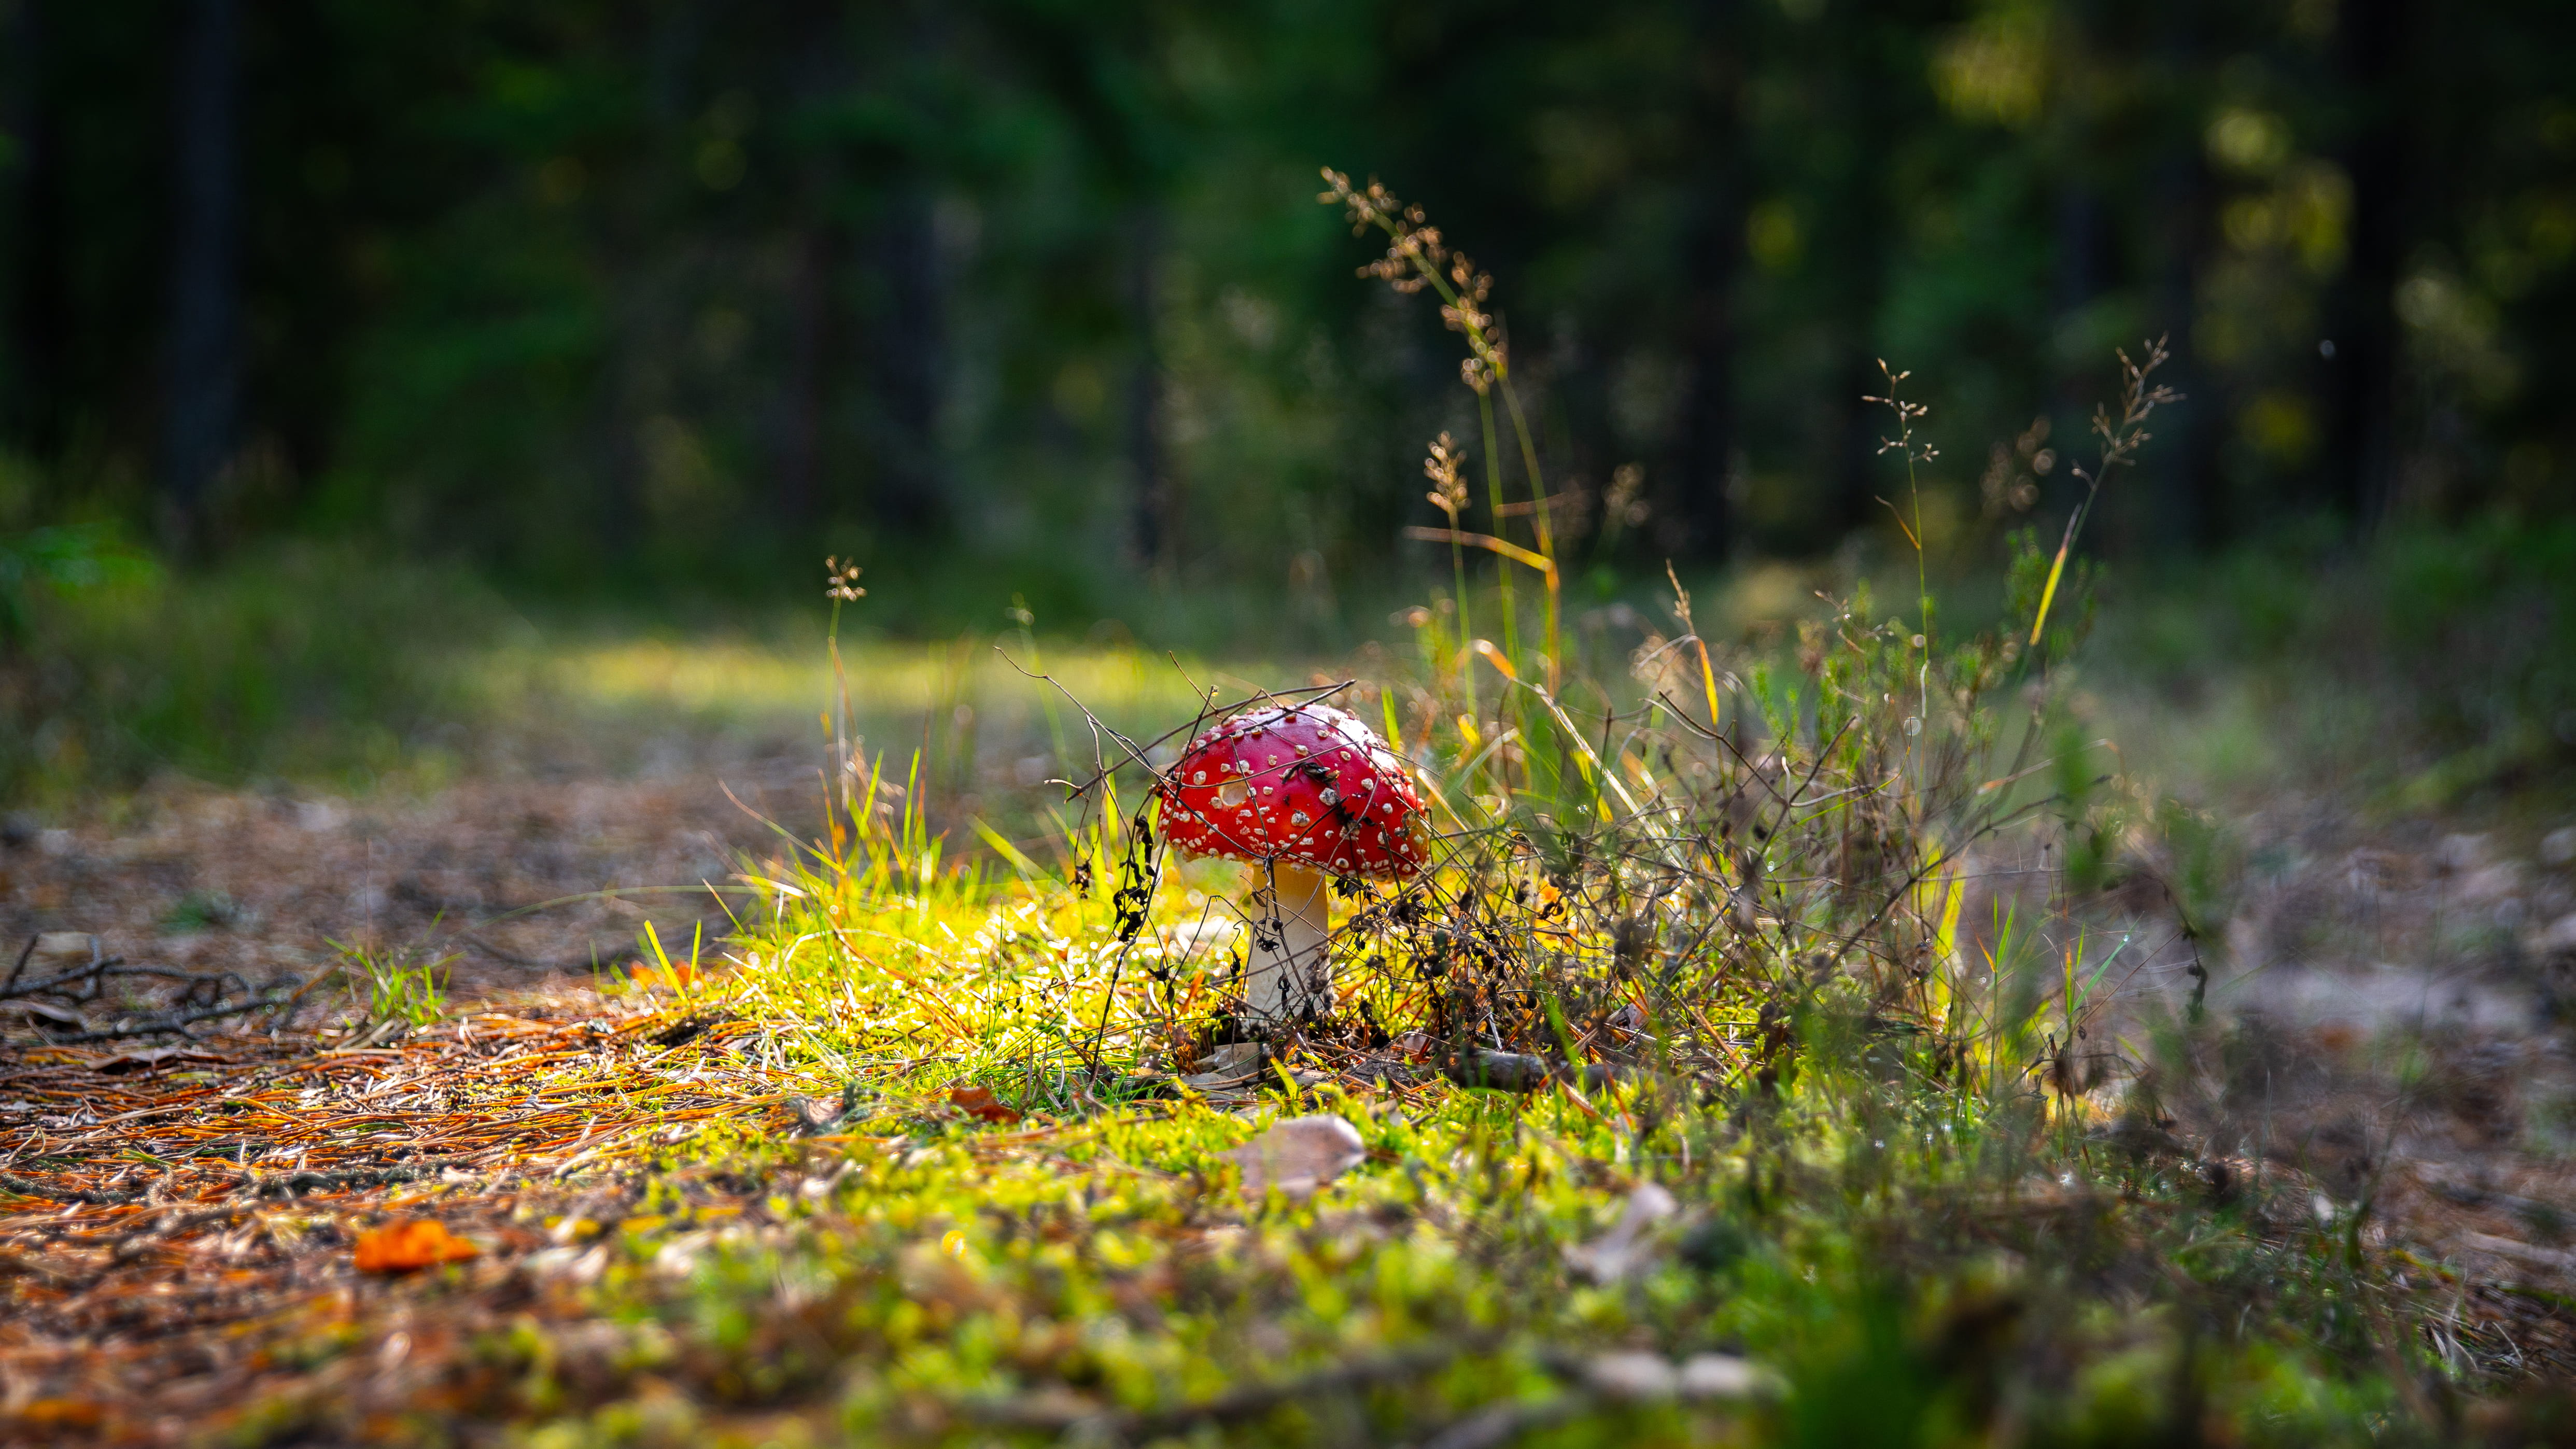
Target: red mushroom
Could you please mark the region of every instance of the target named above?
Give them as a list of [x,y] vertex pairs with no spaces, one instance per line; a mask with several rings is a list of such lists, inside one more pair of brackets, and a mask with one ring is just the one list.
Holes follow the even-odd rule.
[[1166,841],[1187,853],[1242,861],[1255,867],[1253,946],[1247,963],[1246,1008],[1250,1020],[1284,1021],[1306,1007],[1328,1010],[1334,1001],[1323,949],[1329,930],[1328,876],[1399,879],[1414,875],[1424,863],[1427,821],[1413,782],[1389,746],[1356,718],[1331,706],[1304,704],[1258,708],[1239,713],[1195,739],[1156,787]]

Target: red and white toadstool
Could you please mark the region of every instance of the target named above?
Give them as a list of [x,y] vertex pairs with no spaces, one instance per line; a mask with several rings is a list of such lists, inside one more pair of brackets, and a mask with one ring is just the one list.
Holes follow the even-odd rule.
[[1197,737],[1157,785],[1165,840],[1185,852],[1242,861],[1254,867],[1253,944],[1247,963],[1246,1014],[1251,1021],[1284,1021],[1307,1009],[1328,1010],[1334,1001],[1326,963],[1330,876],[1402,880],[1418,872],[1426,857],[1427,818],[1411,778],[1385,742],[1348,712],[1318,704],[1261,707],[1239,713]]

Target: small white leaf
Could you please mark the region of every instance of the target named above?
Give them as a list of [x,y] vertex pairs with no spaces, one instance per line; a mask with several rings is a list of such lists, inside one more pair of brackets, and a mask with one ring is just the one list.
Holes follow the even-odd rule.
[[1732,1400],[1753,1397],[1767,1388],[1767,1381],[1762,1371],[1743,1358],[1727,1354],[1703,1353],[1691,1357],[1680,1367],[1679,1390],[1682,1397],[1696,1401]]
[[1594,1357],[1585,1368],[1587,1385],[1605,1397],[1624,1402],[1650,1402],[1671,1399],[1680,1391],[1680,1378],[1672,1364],[1659,1355],[1647,1352],[1619,1352]]
[[1366,1157],[1366,1148],[1355,1127],[1337,1115],[1314,1115],[1282,1121],[1222,1156],[1241,1165],[1243,1192],[1257,1198],[1274,1186],[1291,1197],[1304,1197]]
[[1574,1269],[1602,1285],[1619,1282],[1645,1266],[1654,1255],[1654,1244],[1649,1237],[1651,1228],[1677,1211],[1677,1204],[1669,1192],[1650,1182],[1641,1184],[1631,1192],[1618,1222],[1598,1240],[1567,1249],[1566,1257]]

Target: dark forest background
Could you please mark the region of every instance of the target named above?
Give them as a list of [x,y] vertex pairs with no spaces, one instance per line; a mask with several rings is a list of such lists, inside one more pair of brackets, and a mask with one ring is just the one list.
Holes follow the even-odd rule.
[[883,619],[933,621],[946,601],[1020,590],[1047,610],[1107,610],[1145,577],[1166,592],[1365,588],[1420,545],[1422,444],[1474,416],[1432,306],[1353,279],[1375,248],[1314,200],[1319,165],[1385,179],[1490,268],[1554,478],[1579,511],[1579,578],[1826,550],[1885,523],[1877,358],[1911,369],[1937,444],[1925,528],[1936,554],[2019,521],[2063,519],[2084,418],[2117,381],[2112,348],[2169,334],[2182,406],[2092,536],[2104,552],[2142,556],[2407,520],[2565,512],[2576,421],[2576,9],[2557,0],[2179,0],[2129,7],[2084,0],[953,0],[876,4],[429,0],[0,0],[0,532],[90,521],[185,558],[220,559],[272,535],[351,535],[548,590],[686,586],[737,597],[802,597],[827,550],[866,562]]

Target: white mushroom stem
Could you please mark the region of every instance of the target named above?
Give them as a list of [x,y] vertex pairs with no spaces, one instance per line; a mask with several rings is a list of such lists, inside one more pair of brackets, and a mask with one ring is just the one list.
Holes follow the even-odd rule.
[[1329,881],[1324,874],[1287,860],[1253,866],[1255,882],[1252,943],[1247,962],[1246,1015],[1250,1021],[1286,1021],[1308,1007],[1329,1011],[1335,1000],[1325,968],[1330,921]]

